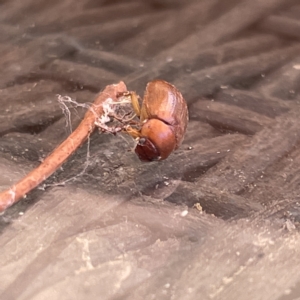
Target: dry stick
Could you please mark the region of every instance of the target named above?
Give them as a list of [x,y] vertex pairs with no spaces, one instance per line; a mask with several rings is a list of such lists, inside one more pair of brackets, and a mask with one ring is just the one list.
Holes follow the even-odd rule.
[[0,213],[15,203],[55,172],[85,141],[94,130],[95,128],[95,122],[99,116],[103,115],[103,109],[102,104],[106,99],[110,98],[115,102],[117,99],[117,94],[127,91],[126,86],[122,81],[121,83],[106,86],[103,92],[98,95],[88,111],[86,113],[84,118],[74,132],[59,146],[35,169],[28,174],[17,183],[8,189],[0,193]]

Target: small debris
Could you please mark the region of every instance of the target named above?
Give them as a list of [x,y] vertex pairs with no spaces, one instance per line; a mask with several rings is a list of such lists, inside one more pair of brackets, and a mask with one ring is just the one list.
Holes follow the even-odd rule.
[[201,205],[199,204],[201,203],[196,203],[192,206],[198,210],[198,211],[203,212],[203,209]]
[[188,210],[185,210],[181,212],[181,216],[184,217],[188,215]]
[[284,228],[285,228],[290,232],[296,229],[296,227],[292,221],[288,219],[285,221]]

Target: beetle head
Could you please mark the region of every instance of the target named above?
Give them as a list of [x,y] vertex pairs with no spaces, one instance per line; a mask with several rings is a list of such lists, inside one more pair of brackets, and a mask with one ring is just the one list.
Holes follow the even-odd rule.
[[156,147],[148,138],[143,137],[141,138],[140,138],[137,145],[135,149],[135,152],[138,156],[141,161],[145,161],[146,162],[151,161],[160,160],[160,154],[157,148]]

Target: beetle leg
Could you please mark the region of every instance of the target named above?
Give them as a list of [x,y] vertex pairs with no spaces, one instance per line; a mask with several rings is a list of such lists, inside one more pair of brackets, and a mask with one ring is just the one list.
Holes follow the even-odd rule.
[[118,97],[130,97],[130,100],[134,111],[137,116],[140,117],[141,112],[141,108],[139,103],[139,99],[140,97],[135,93],[137,92],[130,91],[126,91],[126,92],[119,94]]
[[141,108],[139,102],[139,97],[135,92],[131,92],[130,94],[131,100],[132,105],[135,112],[138,117],[140,117],[141,112]]
[[111,133],[115,135],[117,133],[123,130],[123,127],[118,126],[114,127],[110,127],[108,126],[104,123],[96,121],[95,124],[98,128],[100,132],[109,133]]
[[114,114],[116,113],[109,115],[113,118],[123,124],[127,124],[133,122],[133,120],[136,116],[135,114],[131,115],[133,113],[131,112],[129,113],[127,113],[122,116],[118,116],[117,114]]
[[124,127],[124,131],[134,138],[137,139],[135,138],[140,138],[141,136],[140,131],[128,125]]

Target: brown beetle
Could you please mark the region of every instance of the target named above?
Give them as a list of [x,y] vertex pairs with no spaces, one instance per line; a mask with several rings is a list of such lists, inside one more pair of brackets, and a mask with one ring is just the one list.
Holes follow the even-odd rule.
[[173,151],[179,147],[182,142],[187,127],[188,119],[188,111],[186,102],[179,91],[171,84],[162,80],[155,80],[148,83],[146,89],[141,108],[138,101],[138,97],[135,92],[129,92],[128,95],[130,95],[132,104],[135,112],[140,119],[140,123],[137,129],[130,126],[126,126],[126,132],[138,140],[135,151],[139,158],[143,161],[165,160],[171,153]]

